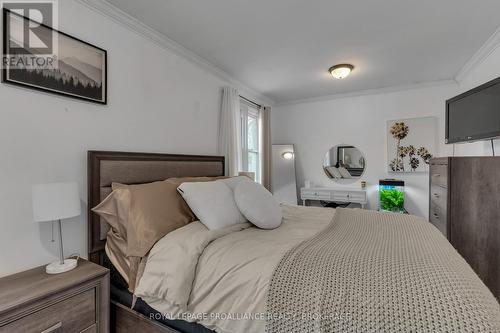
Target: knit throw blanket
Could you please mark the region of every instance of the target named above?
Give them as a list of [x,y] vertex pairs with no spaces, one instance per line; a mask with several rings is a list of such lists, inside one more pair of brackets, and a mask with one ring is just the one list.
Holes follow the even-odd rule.
[[274,273],[270,283],[267,302],[268,317],[266,327],[267,333],[304,332],[459,332],[463,333],[500,332],[500,306],[494,297],[465,261],[435,227],[425,220],[409,215],[391,214],[355,209],[337,209],[334,219],[323,232],[293,248],[283,258]]

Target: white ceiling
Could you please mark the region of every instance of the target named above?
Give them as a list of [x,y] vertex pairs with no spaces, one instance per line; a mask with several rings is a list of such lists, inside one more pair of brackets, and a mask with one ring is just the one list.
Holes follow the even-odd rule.
[[[112,4],[195,53],[226,72],[231,76],[279,103],[308,98],[426,82],[452,79],[500,25],[500,0],[275,0],[142,0],[107,0]],[[352,75],[343,81],[333,80],[326,70],[333,64],[349,62],[356,67]]]

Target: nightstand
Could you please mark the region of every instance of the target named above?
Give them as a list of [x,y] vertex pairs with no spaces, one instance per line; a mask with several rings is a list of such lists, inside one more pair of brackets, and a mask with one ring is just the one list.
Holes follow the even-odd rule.
[[8,332],[39,333],[66,332],[105,333],[109,332],[109,271],[105,268],[79,258],[77,268],[65,273],[54,275],[47,274],[43,266],[9,276],[0,279],[0,333]]

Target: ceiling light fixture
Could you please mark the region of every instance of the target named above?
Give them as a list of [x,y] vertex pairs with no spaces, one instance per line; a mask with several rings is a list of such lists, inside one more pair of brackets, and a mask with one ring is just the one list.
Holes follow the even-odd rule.
[[293,158],[294,157],[294,153],[289,151],[285,152],[282,155],[283,158],[287,160],[289,160]]
[[350,64],[337,64],[339,65],[332,66],[329,70],[330,74],[335,78],[338,79],[342,79],[348,76],[354,68],[354,66]]

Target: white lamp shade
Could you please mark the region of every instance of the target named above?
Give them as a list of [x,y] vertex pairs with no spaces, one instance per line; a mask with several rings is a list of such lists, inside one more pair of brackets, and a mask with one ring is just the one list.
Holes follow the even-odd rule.
[[78,184],[75,182],[69,182],[67,183],[55,183],[34,185],[32,189],[33,208],[34,222],[40,222],[51,221],[70,218],[81,214],[81,210]]

